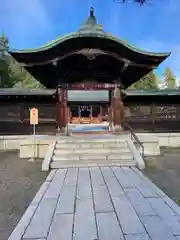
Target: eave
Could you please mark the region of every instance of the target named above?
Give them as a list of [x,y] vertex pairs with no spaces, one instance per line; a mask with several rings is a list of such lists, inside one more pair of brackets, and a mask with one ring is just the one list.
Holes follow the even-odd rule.
[[52,41],[38,48],[21,50],[13,49],[9,50],[9,53],[12,54],[20,54],[24,55],[29,54],[38,53],[50,50],[51,49],[66,41],[73,39],[89,37],[94,38],[92,37],[103,39],[107,39],[117,43],[134,52],[142,55],[154,57],[167,57],[172,53],[168,52],[160,52],[162,53],[152,52],[140,49],[134,46],[133,46],[126,41],[124,41],[110,34],[106,33],[100,33],[92,32],[86,33],[76,32],[72,32],[74,33],[67,34]]
[[[112,81],[116,81],[112,78],[115,76],[122,81],[122,85],[126,88],[155,68],[170,55],[170,52],[158,53],[145,51],[131,45],[126,41],[124,41],[108,33],[104,32],[102,25],[97,24],[96,18],[94,15],[94,10],[91,8],[89,17],[79,29],[78,31],[65,35],[41,47],[35,49],[19,50],[9,50],[9,52],[21,65],[23,67],[39,81],[45,86],[49,88],[54,88],[59,80],[65,77],[66,74],[57,76],[50,80],[50,76],[55,76],[58,71],[60,75],[59,70],[64,69],[63,61],[74,54],[75,56],[77,51],[85,49],[98,49],[104,52],[103,54],[109,55],[108,64],[113,64],[110,58],[114,58],[118,62],[116,65],[116,74],[108,77]],[[52,67],[58,63],[59,69]],[[67,72],[71,72],[71,70],[68,64]],[[104,61],[100,62],[104,67]],[[130,72],[132,76],[128,76]],[[88,76],[84,77],[88,79]],[[70,80],[66,79],[64,80],[68,81]],[[93,70],[92,75],[93,77]]]

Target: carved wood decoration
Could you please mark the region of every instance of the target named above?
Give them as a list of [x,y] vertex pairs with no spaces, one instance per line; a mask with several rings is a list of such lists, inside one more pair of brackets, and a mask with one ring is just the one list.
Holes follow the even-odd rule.
[[66,58],[75,55],[80,55],[78,54],[85,55],[93,60],[97,59],[96,58],[95,56],[101,55],[105,55],[110,56],[117,60],[118,61],[126,64],[126,66],[133,66],[141,68],[143,68],[151,70],[155,68],[156,66],[157,65],[148,64],[144,64],[136,62],[131,61],[128,59],[121,56],[120,55],[113,52],[107,50],[95,49],[80,49],[82,50],[75,51],[53,59],[41,62],[24,63],[20,63],[21,67],[26,67],[41,66],[49,64],[58,65],[58,61],[61,61]]
[[115,88],[115,85],[117,85],[117,87],[121,87],[121,84],[120,83],[116,84],[112,83],[93,83],[83,82],[85,83],[72,84],[74,83],[70,84],[72,83],[65,84],[61,84],[57,87],[59,88],[71,90],[111,90]]

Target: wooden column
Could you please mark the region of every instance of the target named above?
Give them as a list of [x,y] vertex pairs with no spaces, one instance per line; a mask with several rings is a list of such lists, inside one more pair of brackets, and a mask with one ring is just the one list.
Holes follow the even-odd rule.
[[112,119],[112,106],[109,106],[108,111],[108,116],[109,126],[109,130],[112,131],[112,124],[113,126]]
[[71,119],[72,115],[70,107],[68,105],[68,123],[71,123]]
[[62,127],[62,125],[61,120],[62,122],[61,115],[61,98],[60,94],[61,96],[61,92],[60,88],[57,88],[56,97],[56,101],[57,99],[56,104],[56,115],[57,127],[58,131],[60,131]]
[[121,97],[121,93],[120,88],[116,87],[118,86],[116,85],[114,90],[112,92],[111,100],[112,116],[113,128],[114,132],[116,132],[117,133],[122,131],[122,127],[121,124],[123,120],[124,116],[124,108]]
[[57,104],[56,102],[57,110],[57,119],[58,131],[65,132],[68,122],[68,111],[67,106],[68,108],[67,103],[67,89],[64,89],[60,87],[58,87],[57,90]]
[[111,104],[112,92],[113,91],[109,90],[109,100],[108,111],[108,115],[109,129],[111,132],[112,128],[112,108]]
[[68,124],[68,113],[67,98],[67,89],[61,89],[62,93],[61,103],[62,105],[61,109],[63,114],[61,115],[63,115],[62,120],[62,124],[63,128],[66,128]]
[[100,106],[99,118],[99,122],[102,122],[103,111],[102,110],[102,106],[100,104],[99,108]]
[[91,105],[90,110],[90,119],[92,120],[90,120],[92,124],[93,122],[93,105]]

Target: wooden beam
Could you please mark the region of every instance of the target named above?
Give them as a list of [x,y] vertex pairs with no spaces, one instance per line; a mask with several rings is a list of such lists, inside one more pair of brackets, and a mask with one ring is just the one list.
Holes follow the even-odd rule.
[[[143,64],[135,62],[132,61],[119,55],[119,54],[109,51],[105,50],[101,51],[103,50],[96,49],[98,53],[98,55],[95,54],[95,59],[90,61],[96,61],[96,57],[100,56],[101,55],[111,56],[112,57],[118,61],[123,63],[127,66],[133,66],[141,68],[144,68],[152,70],[152,69],[156,68],[156,65]],[[54,65],[55,68],[58,64],[58,61],[61,61],[66,58],[75,55],[84,55],[84,53],[81,53],[82,50],[77,51],[77,50],[72,52],[56,58],[51,59],[46,61],[40,62],[25,63],[21,63],[19,64],[23,67],[27,67],[40,66],[50,64]],[[88,55],[89,57],[89,52]]]
[[125,62],[120,72],[122,73],[128,68],[129,64],[128,62]]

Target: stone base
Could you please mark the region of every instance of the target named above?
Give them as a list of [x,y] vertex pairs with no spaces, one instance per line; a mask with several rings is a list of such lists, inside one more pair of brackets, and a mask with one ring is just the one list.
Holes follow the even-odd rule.
[[27,158],[31,159],[31,162],[34,159],[42,159],[44,158],[48,148],[49,144],[51,144],[53,140],[54,139],[48,138],[50,139],[35,139],[35,142],[33,138],[28,138],[30,139],[25,139],[20,141],[20,158]]
[[58,133],[55,135],[60,135],[63,136],[61,135],[66,136],[70,136],[71,135],[69,131],[68,126],[60,128],[58,128]]
[[113,133],[115,134],[119,134],[123,133],[123,129],[121,125],[115,125],[113,128]]

